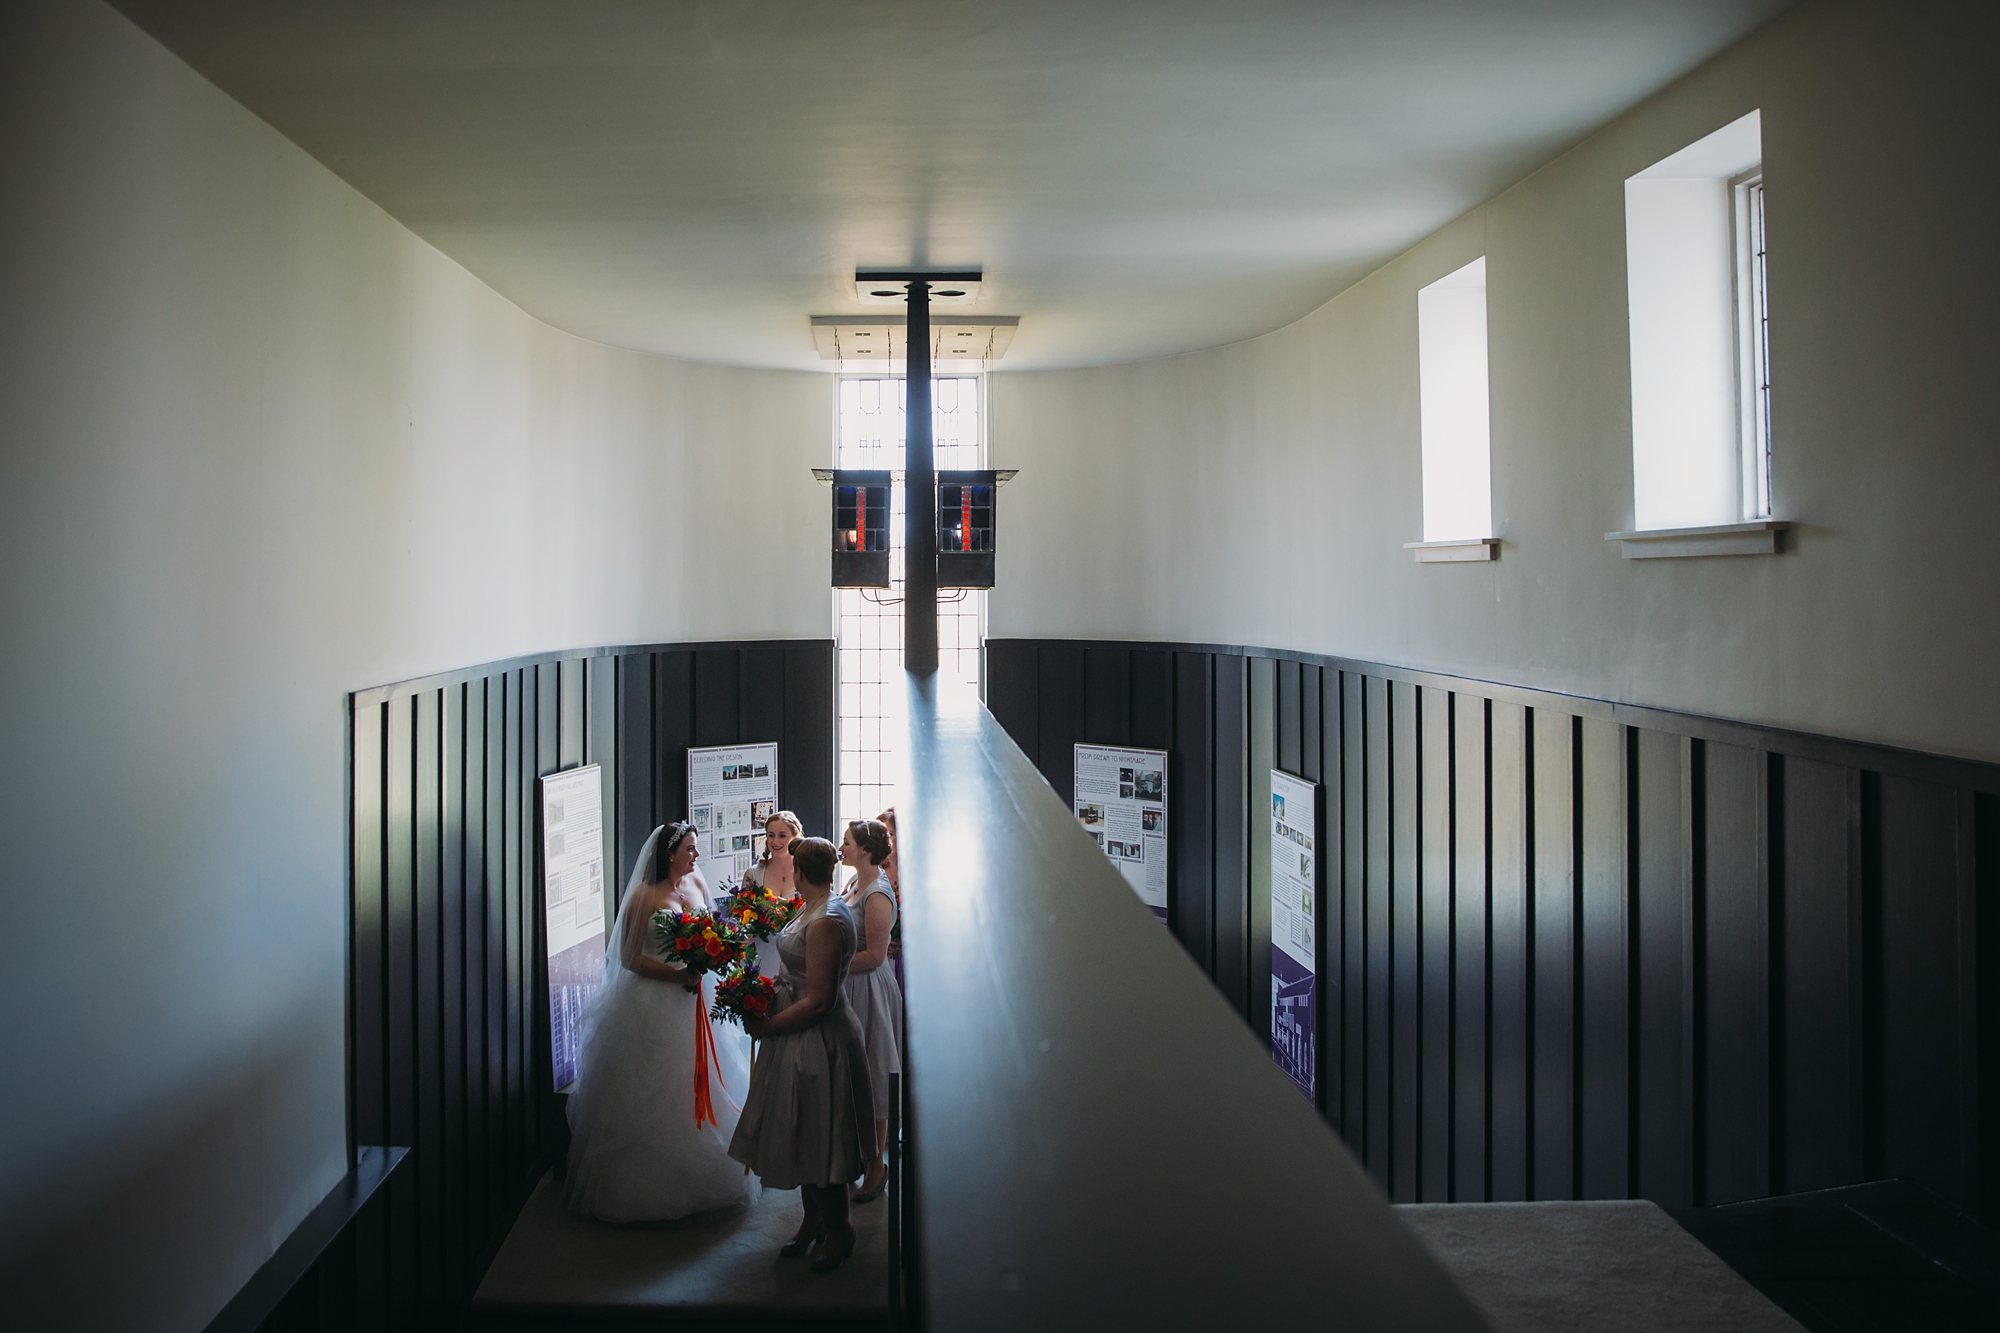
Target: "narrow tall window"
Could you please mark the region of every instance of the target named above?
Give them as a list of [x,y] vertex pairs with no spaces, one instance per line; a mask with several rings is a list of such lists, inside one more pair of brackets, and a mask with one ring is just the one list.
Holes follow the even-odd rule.
[[1760,169],[1734,181],[1734,226],[1737,254],[1736,308],[1738,323],[1739,400],[1741,416],[1744,518],[1759,518],[1771,515],[1771,435],[1768,307],[1764,215],[1764,188]]
[[[838,378],[835,466],[842,468],[889,469],[899,474],[892,490],[890,589],[835,589],[838,654],[838,806],[840,821],[871,817],[895,800],[885,769],[884,719],[889,690],[902,690],[902,596],[904,583],[903,484],[906,385],[901,377]],[[975,469],[983,466],[984,446],[980,378],[965,376],[933,379],[933,449],[937,469]],[[938,603],[939,671],[979,688],[985,605],[984,590],[942,591]]]
[[1483,257],[1421,289],[1418,294],[1419,359],[1424,541],[1430,543],[1489,538],[1492,534],[1489,389],[1486,290],[1486,261]]
[[1765,518],[1771,514],[1768,330],[1760,113],[1753,111],[1625,181],[1631,368],[1635,528],[1642,530],[1721,525]]

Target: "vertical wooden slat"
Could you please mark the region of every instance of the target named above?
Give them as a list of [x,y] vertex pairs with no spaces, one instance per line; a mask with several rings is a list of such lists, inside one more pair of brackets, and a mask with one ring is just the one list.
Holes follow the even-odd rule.
[[733,744],[738,738],[741,719],[741,653],[735,649],[697,649],[694,653],[694,732],[693,745],[710,746]]
[[1581,1048],[1579,1052],[1581,1196],[1590,1199],[1625,1198],[1630,1188],[1628,1134],[1630,1120],[1629,983],[1627,916],[1627,809],[1625,728],[1612,723],[1588,718],[1582,722],[1581,765],[1575,777],[1582,832],[1582,921],[1580,933]]
[[558,694],[556,716],[557,737],[553,754],[554,768],[565,769],[581,766],[585,761],[587,742],[585,723],[587,712],[587,659],[573,658],[553,664]]
[[1968,917],[1961,866],[1970,860],[1957,794],[1952,788],[1887,774],[1880,776],[1879,862],[1880,874],[1879,916],[1881,1173],[1912,1178],[1969,1211],[1977,1211],[1977,1141],[1968,1141],[1965,1107],[1972,1095],[1973,1072],[1963,1066],[1964,1025],[1970,1020],[1969,997],[1962,995],[1959,952],[1961,915]]
[[505,1165],[510,1153],[507,1088],[507,895],[509,884],[507,867],[509,711],[514,702],[514,672],[495,672],[484,679],[485,744],[483,906],[485,917],[483,948],[485,1094],[482,1105],[489,1226],[497,1228],[507,1206]]
[[833,829],[836,815],[834,734],[836,706],[834,688],[835,648],[831,640],[791,645],[786,649],[784,740],[786,755],[782,769],[783,799],[808,829]]
[[1421,978],[1420,1156],[1418,1198],[1428,1203],[1451,1200],[1452,1110],[1454,1104],[1452,1032],[1453,931],[1452,842],[1452,768],[1451,695],[1437,688],[1421,690],[1420,808],[1419,853],[1421,932],[1419,959]]
[[1302,666],[1297,661],[1281,660],[1275,663],[1277,701],[1277,743],[1276,766],[1288,773],[1303,776],[1301,736],[1301,698]]
[[618,701],[617,802],[618,853],[610,863],[613,899],[620,893],[654,824],[656,766],[653,750],[655,739],[652,653],[626,654],[616,659]]
[[627,772],[620,760],[618,658],[606,656],[589,659],[587,669],[586,744],[584,762],[601,766],[604,802],[601,827],[604,898],[608,916],[615,911],[617,887],[623,885],[619,875],[621,835],[620,816],[624,808],[621,783]]
[[1172,681],[1172,660],[1169,654],[1159,651],[1135,650],[1130,653],[1130,743],[1144,748],[1167,749],[1173,745],[1174,703]]
[[680,650],[653,654],[655,802],[650,828],[687,818],[687,750],[697,744],[695,718],[695,652]]
[[1344,881],[1347,795],[1342,771],[1343,719],[1341,672],[1327,667],[1319,678],[1319,707],[1322,796],[1319,824],[1323,840],[1317,868],[1319,894],[1318,919],[1319,1011],[1316,1024],[1322,1047],[1320,1064],[1320,1107],[1338,1133],[1345,1134],[1345,968]]
[[413,820],[413,904],[416,934],[415,965],[417,1137],[412,1159],[419,1191],[417,1220],[419,1300],[426,1309],[438,1309],[447,1298],[442,1246],[445,1223],[444,1194],[445,1129],[442,1084],[445,1076],[442,989],[443,923],[441,869],[441,690],[425,689],[416,696]]
[[1692,1162],[1683,1053],[1685,878],[1681,738],[1642,728],[1635,733],[1636,761],[1629,770],[1637,818],[1637,913],[1634,947],[1637,971],[1635,1029],[1637,1052],[1633,1142],[1634,1194],[1673,1208],[1692,1203]]
[[1249,966],[1249,692],[1247,659],[1234,655],[1215,660],[1214,725],[1214,974],[1218,988],[1238,1011],[1250,1019]]
[[[386,765],[387,858],[385,868],[387,1078],[388,1092],[387,1133],[391,1144],[417,1144],[416,1079],[417,1075],[416,948],[414,881],[414,750],[415,700],[405,695],[389,702]],[[388,1219],[390,1254],[389,1304],[393,1310],[414,1311],[417,1298],[417,1172],[405,1170],[389,1181]]]
[[466,1261],[472,1225],[466,1204],[466,1012],[466,686],[452,684],[442,692],[442,741],[438,773],[438,976],[442,1046],[442,1100],[444,1176],[444,1291],[453,1302],[469,1294]]
[[1782,1152],[1774,1166],[1780,1193],[1822,1189],[1863,1178],[1861,943],[1854,928],[1860,901],[1860,779],[1856,771],[1794,756],[1776,758],[1773,907],[1781,929],[1776,944],[1782,972],[1776,1025],[1782,1040],[1776,1063]]
[[1368,1133],[1368,1079],[1367,826],[1367,709],[1365,679],[1357,673],[1343,671],[1340,675],[1342,799],[1342,1030],[1343,1076],[1342,1132],[1352,1151],[1365,1157]]
[[[386,703],[355,707],[352,722],[352,855],[353,893],[351,901],[351,1071],[349,1092],[354,1138],[358,1144],[382,1144],[388,1141],[387,1045],[386,756]],[[371,1206],[357,1224],[354,1250],[358,1308],[379,1312],[387,1301],[387,1234],[385,1209]]]
[[1039,751],[1038,674],[1038,649],[1033,642],[1014,640],[989,640],[985,649],[985,671],[983,682],[988,708],[1031,762],[1046,773]]
[[745,648],[740,654],[741,688],[739,703],[741,715],[735,734],[745,743],[779,742],[781,746],[780,763],[780,782],[794,761],[786,732],[786,704],[787,684],[786,651],[782,646]]
[[1530,896],[1528,820],[1528,713],[1519,705],[1496,700],[1491,705],[1489,926],[1490,968],[1490,1094],[1492,1125],[1489,1151],[1493,1199],[1503,1201],[1530,1198],[1532,1106],[1532,902]]
[[1300,739],[1299,775],[1308,781],[1318,783],[1323,781],[1322,756],[1323,725],[1322,720],[1322,667],[1307,664],[1301,668],[1300,707],[1299,727]]
[[1131,745],[1130,651],[1120,647],[1092,647],[1084,650],[1084,734],[1080,739],[1093,744]]
[[1532,886],[1533,1069],[1531,1103],[1534,1109],[1531,1196],[1537,1199],[1577,1198],[1576,1160],[1577,954],[1575,775],[1573,768],[1577,718],[1551,709],[1533,709],[1531,817],[1533,881]]
[[1365,859],[1363,885],[1365,1105],[1364,1163],[1386,1191],[1391,1187],[1393,985],[1390,802],[1390,727],[1388,682],[1375,676],[1364,679],[1364,839]]
[[1454,947],[1453,1198],[1458,1201],[1483,1201],[1491,1198],[1490,1107],[1490,872],[1489,814],[1490,703],[1482,697],[1461,692],[1453,695]]
[[488,1092],[486,1067],[487,1037],[486,775],[486,680],[472,679],[463,689],[462,859],[464,940],[463,944],[464,1100],[467,1238],[465,1259],[468,1282],[477,1276],[470,1268],[484,1251],[491,1225],[485,1106]]
[[518,1160],[526,1145],[528,1111],[519,1092],[525,1084],[522,992],[528,980],[524,965],[523,879],[529,868],[521,818],[527,806],[524,777],[532,771],[534,738],[533,669],[505,672],[503,803],[502,974],[502,1165]]
[[1770,997],[1765,807],[1768,779],[1762,752],[1712,742],[1705,747],[1704,799],[1706,803],[1701,947],[1704,990],[1702,1204],[1718,1204],[1770,1195]]
[[1044,645],[1039,651],[1037,668],[1038,684],[1037,711],[1039,727],[1038,744],[1041,770],[1067,806],[1073,804],[1074,745],[1085,740],[1086,654],[1081,647],[1068,644]]
[[1419,706],[1417,686],[1390,684],[1389,793],[1390,838],[1391,1078],[1391,1197],[1400,1203],[1418,1200],[1418,1163],[1421,1155],[1422,981],[1421,957],[1422,935],[1419,829],[1420,823]]
[[1245,990],[1251,1029],[1268,1049],[1271,1032],[1271,886],[1272,846],[1270,830],[1271,772],[1277,761],[1275,730],[1277,715],[1275,680],[1281,664],[1270,658],[1251,658],[1248,663],[1249,696],[1248,707],[1249,743],[1245,835],[1249,876],[1245,903],[1246,945]]
[[1212,977],[1214,969],[1214,879],[1213,668],[1211,655],[1204,653],[1175,653],[1173,660],[1174,724],[1169,796],[1171,811],[1169,827],[1173,873],[1170,925],[1192,957]]

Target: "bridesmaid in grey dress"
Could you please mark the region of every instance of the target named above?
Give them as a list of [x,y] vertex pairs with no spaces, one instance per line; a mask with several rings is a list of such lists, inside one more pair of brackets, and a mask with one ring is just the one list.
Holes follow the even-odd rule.
[[854,915],[831,890],[836,852],[825,839],[807,838],[793,843],[794,882],[806,906],[777,937],[782,967],[772,1016],[744,1024],[750,1036],[762,1041],[729,1154],[755,1171],[769,1189],[800,1188],[806,1215],[796,1235],[780,1252],[787,1257],[803,1254],[817,1242],[812,1269],[830,1271],[851,1255],[856,1235],[848,1219],[848,1186],[866,1167],[874,1141],[872,1126],[876,1114],[870,1094],[864,1041],[841,987],[856,948]]
[[903,996],[887,957],[897,914],[896,899],[883,868],[893,849],[889,833],[884,824],[870,819],[850,822],[840,848],[841,860],[856,873],[842,894],[860,926],[859,940],[844,988],[865,1040],[872,1096],[877,1114],[875,1129],[876,1151],[853,1201],[861,1204],[876,1198],[886,1180],[886,1152],[891,1075],[901,1072]]

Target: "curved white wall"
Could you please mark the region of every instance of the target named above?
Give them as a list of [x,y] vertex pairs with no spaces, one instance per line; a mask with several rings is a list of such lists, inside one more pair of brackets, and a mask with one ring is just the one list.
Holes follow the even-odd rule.
[[[999,586],[990,601],[990,634],[1235,642],[1329,653],[1988,759],[2000,759],[2000,696],[1984,686],[2000,643],[2000,565],[1984,536],[2000,498],[1998,286],[1991,231],[2000,93],[1979,60],[1973,7],[1806,3],[1293,326],[1253,342],[1156,362],[1089,370],[995,376],[993,459],[1023,471],[1002,495]],[[1625,562],[1602,534],[1634,527],[1623,181],[1673,151],[1761,106],[1769,209],[1775,513],[1800,524],[1793,550],[1778,556]],[[1417,565],[1401,544],[1422,539],[1415,292],[1481,254],[1487,254],[1496,565]]]
[[586,343],[537,323],[417,239],[105,7],[66,0],[8,8],[0,30],[0,612],[7,633],[0,726],[0,888],[5,906],[0,1063],[11,1085],[0,1169],[0,1276],[10,1327],[198,1329],[343,1171],[344,695],[353,688],[530,652],[615,642],[830,635],[821,490],[804,473],[828,452],[828,377],[675,363]]

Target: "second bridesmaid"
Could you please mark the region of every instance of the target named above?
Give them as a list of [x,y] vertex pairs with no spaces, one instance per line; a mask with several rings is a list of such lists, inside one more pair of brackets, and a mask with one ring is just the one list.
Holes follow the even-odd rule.
[[876,820],[857,820],[849,823],[840,848],[841,861],[856,872],[842,894],[859,927],[859,938],[843,989],[864,1037],[871,1091],[876,1111],[876,1150],[853,1202],[866,1203],[878,1196],[885,1181],[890,1075],[900,1073],[903,998],[892,968],[886,966],[892,931],[897,919],[896,899],[881,868],[892,852],[889,831]]

